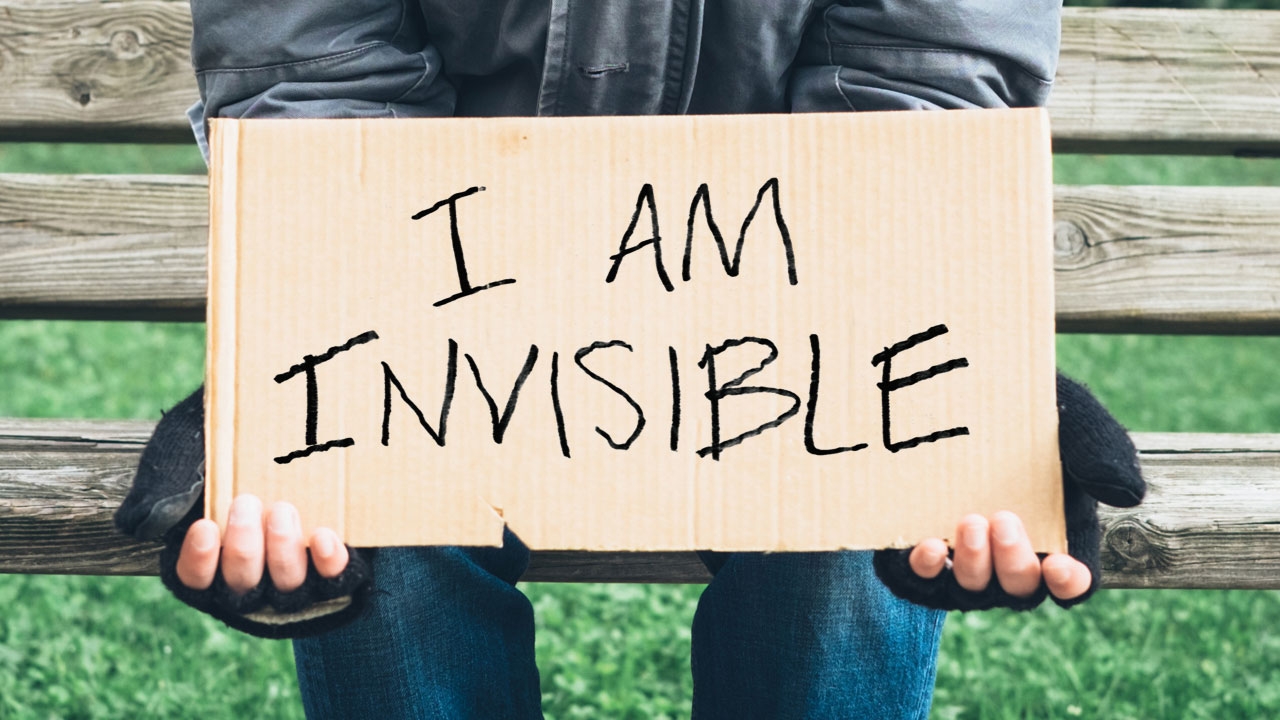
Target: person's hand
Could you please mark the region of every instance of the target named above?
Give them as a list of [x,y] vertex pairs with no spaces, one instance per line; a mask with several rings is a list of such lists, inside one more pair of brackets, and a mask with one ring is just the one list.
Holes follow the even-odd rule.
[[371,583],[371,567],[360,552],[345,546],[331,530],[319,529],[304,543],[296,510],[288,503],[276,503],[264,520],[262,502],[248,494],[234,499],[225,537],[214,522],[202,519],[204,474],[203,395],[202,387],[165,414],[143,452],[132,488],[114,517],[119,530],[140,539],[162,541],[159,572],[164,583],[179,599],[235,628],[261,637],[276,638],[312,636],[344,624],[361,614]]
[[[1016,514],[1005,511],[996,513],[989,518],[975,514],[965,516],[956,528],[956,546],[953,552],[940,538],[926,539],[906,553],[908,569],[924,583],[937,583],[944,572],[951,573],[951,606],[943,609],[977,609],[982,606],[1024,608],[1034,607],[1044,600],[1045,592],[1061,602],[1076,601],[1092,588],[1092,574],[1088,566],[1068,554],[1058,553],[1042,557],[1033,551],[1021,520]],[[1002,598],[992,590],[1001,591],[1008,598]],[[897,592],[903,584],[889,586]],[[939,606],[940,600],[929,606]]]
[[317,573],[324,579],[337,578],[347,566],[350,554],[333,530],[326,528],[317,528],[308,542],[304,542],[298,512],[290,503],[276,502],[264,516],[262,503],[256,496],[245,494],[234,499],[231,506],[225,536],[213,521],[202,518],[194,522],[187,531],[175,567],[177,578],[190,590],[204,590],[211,587],[219,570],[229,590],[242,596],[261,584],[265,572],[276,589],[282,593],[291,593],[301,588],[308,575],[308,551]]
[[1099,586],[1101,530],[1096,515],[1097,500],[1120,508],[1139,505],[1146,491],[1135,449],[1126,431],[1084,387],[1060,374],[1057,380],[1060,456],[1062,464],[1069,553],[1043,556],[1033,552],[1020,519],[1011,512],[997,512],[990,518],[972,514],[961,519],[956,532],[956,547],[950,551],[941,539],[931,537],[909,550],[880,550],[874,555],[877,574],[895,595],[924,606],[947,610],[968,610],[1004,607],[1019,610],[1034,608],[1050,596],[1061,606],[1070,607],[1087,599]]

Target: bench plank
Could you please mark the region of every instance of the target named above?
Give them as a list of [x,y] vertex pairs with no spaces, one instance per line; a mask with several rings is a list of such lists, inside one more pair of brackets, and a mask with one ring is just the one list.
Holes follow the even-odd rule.
[[198,97],[190,57],[191,21],[188,0],[126,0],[114,3],[95,0],[0,0],[0,141],[100,142],[104,141],[192,143],[184,112]]
[[1280,11],[1255,11],[1075,8],[1064,12],[1063,41],[1058,72],[1050,102],[1056,152],[1151,152],[1280,156]]
[[[1132,510],[1105,510],[1104,567],[1107,587],[1280,588],[1280,435],[1135,434],[1151,491],[1144,505]],[[0,419],[0,572],[117,575],[155,575],[156,547],[117,536],[110,517],[126,492],[151,423],[135,421]],[[658,582],[706,582],[706,571],[693,553],[616,553],[538,552],[526,581]]]
[[[1050,105],[1057,151],[1160,152],[1253,155],[1280,154],[1280,12],[1191,10],[1069,8],[1065,12],[1060,70]],[[0,0],[0,140],[191,142],[184,112],[197,96],[189,55],[190,18],[187,0]]]
[[[1280,333],[1280,188],[1059,186],[1055,193],[1058,325],[1062,332]],[[0,175],[0,318],[141,319],[204,319],[207,194],[204,178],[179,176]]]
[[1280,334],[1280,187],[1066,186],[1055,188],[1055,269],[1057,328],[1061,332],[1198,333],[1211,334]]
[[98,175],[0,175],[0,318],[41,317],[76,319],[204,319],[208,206],[205,177]]

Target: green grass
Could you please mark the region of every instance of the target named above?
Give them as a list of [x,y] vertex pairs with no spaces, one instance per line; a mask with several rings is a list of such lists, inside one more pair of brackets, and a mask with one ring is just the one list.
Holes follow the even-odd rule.
[[5,145],[0,144],[0,172],[78,173],[189,174],[204,174],[207,168],[195,144],[178,146],[158,145],[104,145],[73,143],[22,143]]
[[227,632],[225,628],[174,600],[156,579],[18,576],[0,579],[0,688],[0,718],[180,718],[201,716],[211,718],[302,717],[288,644],[256,641]]
[[[1280,716],[1280,593],[1242,591],[1107,591],[1069,613],[1050,606],[1027,614],[952,614],[943,637],[934,718],[1104,717],[1109,718],[1248,718]],[[302,717],[289,646],[233,633],[173,600],[154,578],[0,576],[0,719],[182,717],[198,714],[210,720]],[[537,612],[537,646],[548,718],[686,718],[691,688],[688,663],[689,627],[700,588],[675,585],[526,585]],[[203,328],[198,325],[0,321],[0,416],[155,418],[199,383],[203,365]],[[1062,336],[1058,343],[1060,367],[1090,384],[1119,418],[1138,431],[1280,432],[1280,338]],[[1280,161],[1259,160],[1069,156],[1057,159],[1056,179],[1065,183],[1280,184]],[[125,146],[90,154],[84,146],[0,145],[0,172],[189,172],[203,169],[193,149]]]
[[1119,155],[1057,155],[1054,159],[1055,182],[1064,184],[1165,185],[1271,186],[1280,185],[1280,159],[1217,157],[1162,157]]
[[1026,616],[992,613],[952,614],[944,637],[933,717],[938,718],[1038,718],[1042,717],[1223,719],[1276,717],[1280,709],[1280,683],[1274,674],[1280,660],[1280,636],[1274,631],[1280,618],[1280,598],[1274,592],[1216,591],[1104,591],[1081,607],[1068,611],[1040,609]]
[[0,378],[5,392],[0,393],[0,416],[27,417],[81,417],[159,419],[159,411],[171,407],[191,392],[203,380],[205,335],[203,324],[153,323],[67,322],[41,321],[0,321]]
[[1058,337],[1058,365],[1063,372],[1085,381],[1115,415],[1130,429],[1143,431],[1216,432],[1280,432],[1280,337],[1250,338],[1073,335]]

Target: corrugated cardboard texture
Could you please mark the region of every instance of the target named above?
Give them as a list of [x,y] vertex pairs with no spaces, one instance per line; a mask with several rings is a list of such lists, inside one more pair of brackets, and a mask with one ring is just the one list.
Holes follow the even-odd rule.
[[[223,523],[231,497],[242,492],[296,502],[307,526],[330,525],[352,544],[499,544],[504,521],[533,548],[789,550],[902,546],[932,535],[950,539],[962,514],[1010,509],[1023,516],[1038,551],[1065,549],[1055,413],[1050,156],[1046,115],[1039,110],[782,116],[540,119],[213,121],[208,492],[211,516]],[[723,259],[707,216],[725,241]]]

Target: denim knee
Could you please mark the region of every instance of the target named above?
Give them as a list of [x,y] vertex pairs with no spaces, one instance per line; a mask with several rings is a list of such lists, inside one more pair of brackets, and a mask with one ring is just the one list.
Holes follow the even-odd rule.
[[461,717],[541,718],[539,680],[534,657],[533,606],[514,585],[528,564],[529,551],[509,532],[503,548],[417,547],[381,548],[374,553],[374,586],[366,612],[353,624],[322,636],[295,641],[294,648],[303,703],[309,718],[338,718]]
[[819,553],[749,553],[715,554],[703,558],[717,573],[698,604],[693,633],[694,708],[696,718],[763,717],[830,718],[853,717],[914,718],[927,716],[936,674],[936,658],[945,614],[907,603],[893,596],[874,575],[870,552],[827,552]]

